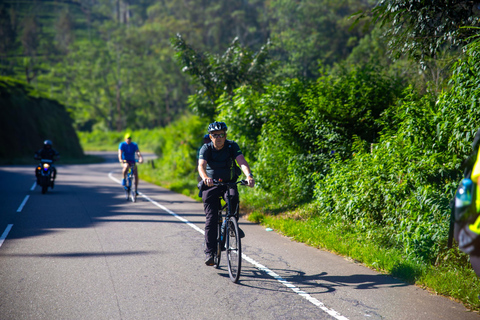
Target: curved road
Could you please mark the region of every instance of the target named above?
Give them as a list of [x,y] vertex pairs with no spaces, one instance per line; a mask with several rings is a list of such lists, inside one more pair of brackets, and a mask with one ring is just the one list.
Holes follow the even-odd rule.
[[126,202],[120,184],[120,169],[112,152],[107,163],[87,165],[57,165],[58,176],[55,188],[42,196],[39,187],[34,188],[34,166],[0,166],[0,319],[225,319],[229,318],[250,319],[480,319],[477,313],[469,312],[460,304],[376,272],[332,254],[303,245],[241,219],[241,225],[247,236],[243,239],[244,255],[242,274],[238,285],[230,282],[224,258],[220,270],[205,266],[202,246],[204,221],[203,205],[189,198],[142,181],[139,187],[141,194],[136,203]]

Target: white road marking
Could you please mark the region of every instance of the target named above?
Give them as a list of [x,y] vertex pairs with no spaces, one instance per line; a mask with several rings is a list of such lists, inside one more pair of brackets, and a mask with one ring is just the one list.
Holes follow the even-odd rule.
[[1,236],[0,237],[0,247],[2,246],[4,241],[8,235],[13,226],[13,224],[8,224],[5,230]]
[[280,276],[271,270],[252,259],[242,253],[242,258],[249,262],[253,265],[258,269],[266,273],[281,283],[285,286],[301,296],[327,313],[336,319],[341,320],[347,320],[349,319],[339,314],[339,313],[332,309],[327,308],[322,302],[315,298],[314,298],[307,293],[301,290],[291,283],[284,279]]
[[[141,192],[139,192],[139,195],[143,197],[147,200],[154,204],[156,206],[174,216],[181,221],[185,223],[194,229],[198,231],[203,234],[204,234],[204,230],[203,230],[187,220],[155,201],[150,198]],[[109,175],[110,179],[111,179],[120,184],[121,184],[121,181],[112,176],[114,175],[110,171]]]
[[[259,270],[264,272],[272,277],[285,286],[322,310],[331,316],[338,320],[347,320],[349,319],[341,315],[336,311],[325,306],[322,302],[305,292],[301,290],[293,284],[284,279],[280,276],[271,270],[242,253],[242,258],[253,265]],[[139,191],[139,195],[140,195],[152,203],[156,206],[167,212],[188,225],[199,232],[203,234],[205,233],[204,230],[195,225],[157,202],[140,192]],[[108,174],[109,178],[118,183],[121,184],[121,181],[113,177],[113,171]]]
[[34,182],[30,190],[31,191],[33,191],[35,188],[37,184],[38,183]]
[[29,198],[29,195],[27,195],[24,199],[23,201],[17,210],[17,212],[21,212],[22,210]]

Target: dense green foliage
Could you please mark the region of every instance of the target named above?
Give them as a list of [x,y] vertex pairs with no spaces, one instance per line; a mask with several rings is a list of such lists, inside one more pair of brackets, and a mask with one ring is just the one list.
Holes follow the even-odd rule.
[[66,111],[64,106],[53,100],[44,97],[30,87],[6,77],[0,77],[0,104],[2,112],[0,119],[0,132],[3,137],[3,146],[0,151],[0,161],[3,163],[11,163],[17,158],[31,157],[33,163],[34,152],[43,147],[43,141],[49,139],[54,142],[54,146],[61,154],[61,156],[72,157],[79,157],[83,156],[83,151],[72,125],[73,122],[69,115]]
[[461,46],[463,41],[476,34],[475,27],[480,27],[480,8],[478,3],[467,0],[445,1],[438,2],[425,0],[382,0],[376,7],[372,9],[373,21],[390,26],[385,30],[393,50],[399,55],[405,53],[413,57],[423,60],[427,57],[435,57],[442,46]]
[[155,152],[155,151],[163,141],[160,135],[160,129],[145,129],[131,130],[127,129],[123,132],[94,130],[90,132],[77,132],[82,146],[87,150],[94,151],[117,151],[120,143],[124,141],[124,136],[127,132],[131,134],[133,141],[138,144],[141,152]]
[[[320,77],[315,83],[307,84],[297,81],[290,81],[280,85],[268,86],[265,93],[257,97],[255,93],[252,98],[245,97],[246,89],[241,87],[231,103],[221,104],[221,118],[232,124],[234,132],[233,137],[238,138],[247,155],[254,155],[258,181],[262,188],[277,195],[286,201],[290,200],[292,204],[311,200],[314,183],[311,175],[316,173],[324,176],[328,174],[330,161],[336,157],[349,158],[351,153],[350,141],[356,135],[368,143],[374,143],[382,126],[378,121],[382,112],[392,105],[401,92],[394,82],[382,76],[372,68],[367,66],[362,68],[354,68],[335,75]],[[249,138],[258,143],[254,144],[244,142]],[[258,122],[248,123],[248,119],[256,119]]]
[[444,247],[448,231],[450,210],[448,205],[452,192],[445,186],[451,181],[450,162],[446,154],[435,154],[432,149],[436,133],[433,119],[436,107],[432,100],[426,97],[420,99],[411,94],[395,110],[393,120],[396,130],[389,129],[372,148],[368,148],[358,139],[354,145],[355,156],[345,161],[333,162],[331,175],[317,178],[316,193],[318,204],[323,212],[331,212],[332,218],[348,221],[367,233],[372,233],[371,238],[383,244],[403,249],[406,255],[412,258],[426,259],[434,262],[439,252],[440,247]]
[[[204,59],[212,74],[207,81],[221,91],[231,93],[238,84],[258,84],[262,80],[267,52],[279,63],[270,76],[295,77],[314,79],[319,75],[319,63],[323,62],[330,65],[347,57],[364,33],[359,27],[351,29],[348,17],[353,12],[370,7],[362,1],[346,0],[333,2],[328,0],[276,1],[187,0],[183,1],[129,0],[17,1],[10,0],[0,3],[0,75],[8,75],[32,84],[36,88],[65,105],[72,114],[78,130],[89,131],[93,129],[122,131],[127,128],[140,129],[167,125],[186,111],[188,96],[196,90],[174,62],[174,50],[169,41],[178,33],[195,48],[211,54]],[[197,95],[190,98],[203,101],[206,115],[211,116],[212,106],[218,96],[203,96],[197,90]]]

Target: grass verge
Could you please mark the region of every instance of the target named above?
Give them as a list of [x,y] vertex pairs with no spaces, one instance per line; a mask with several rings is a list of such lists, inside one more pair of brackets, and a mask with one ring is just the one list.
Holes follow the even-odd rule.
[[196,181],[194,178],[188,177],[181,179],[170,179],[160,174],[158,170],[154,166],[154,162],[148,162],[140,167],[139,172],[139,179],[161,186],[177,193],[179,193],[192,198],[198,201],[202,201],[198,196],[198,190],[196,186]]
[[397,249],[384,248],[367,239],[361,234],[339,225],[326,224],[324,220],[317,218],[301,219],[288,217],[289,212],[282,216],[270,216],[254,210],[248,217],[249,221],[259,223],[295,240],[319,248],[347,257],[379,272],[391,275],[401,280],[424,288],[435,294],[444,295],[464,304],[468,309],[480,311],[480,301],[478,297],[480,290],[480,281],[470,266],[465,264],[464,258],[457,248],[453,248],[434,266],[404,257],[402,252]]

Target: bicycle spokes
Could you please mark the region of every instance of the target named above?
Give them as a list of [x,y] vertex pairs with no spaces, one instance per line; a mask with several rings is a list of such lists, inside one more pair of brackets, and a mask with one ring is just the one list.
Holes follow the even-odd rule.
[[229,218],[228,221],[228,229],[226,243],[227,241],[227,249],[226,247],[227,255],[227,261],[230,279],[235,283],[238,281],[240,275],[241,265],[241,242],[238,229],[238,224],[235,218]]

